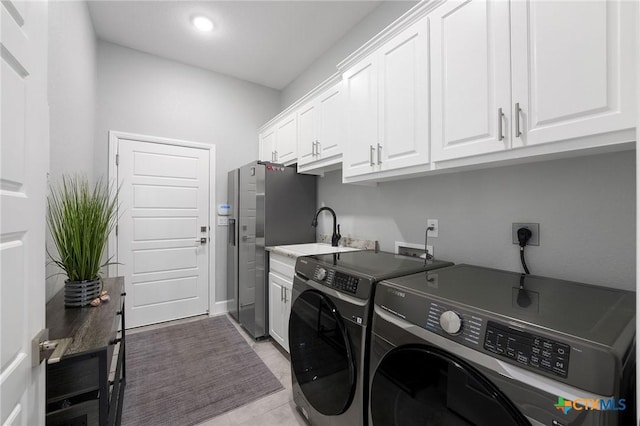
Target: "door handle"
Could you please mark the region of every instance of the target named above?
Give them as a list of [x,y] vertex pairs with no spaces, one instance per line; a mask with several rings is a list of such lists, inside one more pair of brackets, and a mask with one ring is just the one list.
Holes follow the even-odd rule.
[[231,218],[230,217],[228,224],[228,233],[229,233],[228,237],[228,241],[230,245],[235,246],[236,244],[236,240],[235,235],[236,237],[235,223],[235,219]]
[[522,134],[520,130],[520,114],[521,110],[519,104],[520,103],[515,103],[515,137],[521,137]]
[[[49,329],[42,329],[32,340],[32,367],[35,367],[47,358],[47,364],[58,363],[73,340],[72,338],[65,338],[54,340],[48,340],[49,333]],[[53,353],[47,356],[47,352],[53,349]]]
[[373,156],[374,158],[374,153],[375,149],[373,145],[370,145],[370,166],[374,166],[374,161]]
[[205,244],[207,243],[207,237],[202,237],[199,239],[195,240],[196,243]]
[[287,288],[283,287],[282,288],[284,291],[284,302],[286,305],[287,301]]
[[498,121],[497,126],[498,124],[498,140],[501,141],[504,139],[503,128],[503,120],[504,114],[502,108],[499,108],[498,111],[497,118],[498,116]]
[[382,147],[381,144],[378,143],[377,146],[377,164],[380,165],[382,163],[381,158],[381,151]]

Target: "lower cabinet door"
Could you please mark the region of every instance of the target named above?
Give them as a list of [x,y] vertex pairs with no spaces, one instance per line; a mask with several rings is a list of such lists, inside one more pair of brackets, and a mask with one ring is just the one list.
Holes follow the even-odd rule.
[[286,280],[273,273],[269,273],[269,335],[286,350],[285,341],[288,332],[288,328],[284,322],[285,303],[284,305],[286,286]]

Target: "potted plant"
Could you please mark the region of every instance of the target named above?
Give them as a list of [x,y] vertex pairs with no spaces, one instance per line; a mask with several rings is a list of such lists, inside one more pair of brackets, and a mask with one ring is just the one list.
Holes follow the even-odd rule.
[[49,254],[52,260],[67,276],[64,293],[65,306],[74,307],[86,306],[99,296],[102,288],[101,268],[110,262],[103,262],[103,252],[109,236],[117,221],[117,192],[101,179],[91,186],[86,176],[77,175],[71,176],[64,175],[58,185],[51,185],[47,203],[48,207],[47,220],[54,244],[57,251],[56,255]]

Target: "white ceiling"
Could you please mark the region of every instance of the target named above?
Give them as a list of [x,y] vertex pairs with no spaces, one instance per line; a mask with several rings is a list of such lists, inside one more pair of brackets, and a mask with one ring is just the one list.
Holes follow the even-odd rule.
[[[293,0],[285,1],[236,1],[89,1],[89,12],[98,38],[107,41],[163,57],[211,70],[280,90],[285,87],[307,68],[324,52],[382,2],[369,0],[351,1],[326,0],[322,1]],[[216,27],[212,33],[201,33],[191,25],[190,20],[195,14],[202,14],[211,18]]]

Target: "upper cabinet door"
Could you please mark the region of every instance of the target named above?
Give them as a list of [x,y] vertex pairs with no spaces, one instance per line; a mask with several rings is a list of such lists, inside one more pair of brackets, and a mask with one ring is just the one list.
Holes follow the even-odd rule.
[[343,119],[344,115],[342,92],[342,82],[339,82],[321,94],[318,99],[318,136],[316,152],[319,157],[324,159],[341,154],[341,142],[344,137]]
[[634,21],[636,17],[636,2],[626,1],[521,1],[511,2],[512,29],[513,102],[520,105],[519,121],[521,135],[515,135],[514,146],[524,146],[620,130],[635,126],[635,67],[636,61]]
[[346,139],[343,149],[343,177],[355,176],[361,174],[369,173],[376,170],[374,155],[378,142],[378,73],[376,55],[370,55],[345,72],[343,76],[346,114]]
[[275,127],[271,127],[266,130],[260,134],[260,161],[268,161],[270,162],[275,160]]
[[317,125],[318,116],[316,102],[309,102],[309,103],[301,107],[298,112],[298,166],[308,164],[316,159]]
[[462,157],[503,150],[509,148],[508,115],[511,108],[510,74],[509,3],[505,1],[468,0],[464,1],[448,1],[430,13],[431,56],[432,160],[436,161]]
[[277,163],[286,163],[294,161],[297,157],[297,117],[295,112],[283,118],[283,119],[276,124],[276,154],[275,158]]
[[379,130],[380,138],[376,147],[382,169],[387,170],[429,163],[429,102],[428,98],[429,70],[428,18],[423,18],[383,45],[379,52],[379,77],[380,81],[379,112]]

